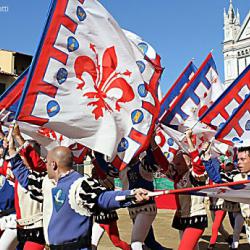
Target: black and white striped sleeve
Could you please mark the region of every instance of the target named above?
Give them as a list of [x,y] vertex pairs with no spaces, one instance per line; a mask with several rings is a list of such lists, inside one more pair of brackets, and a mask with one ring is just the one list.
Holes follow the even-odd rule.
[[235,181],[234,180],[235,175],[239,174],[241,172],[237,169],[234,170],[230,171],[232,172],[228,172],[220,171],[221,179],[223,183],[231,182]]
[[19,184],[24,188],[29,191],[30,191],[30,195],[32,199],[36,200],[39,202],[43,202],[42,185],[44,178],[47,174],[47,172],[41,172],[41,173],[34,171],[29,170],[25,165],[19,155],[17,155],[12,158],[11,159],[11,163],[12,171]]
[[98,211],[98,199],[101,193],[105,192],[106,188],[102,186],[101,185],[98,181],[86,175],[81,178],[80,178],[73,183],[69,191],[69,202],[72,209],[83,215],[89,216]]
[[44,179],[47,174],[47,172],[42,172],[30,171],[30,173],[28,177],[28,184],[27,188],[30,193],[31,198],[41,203],[43,202],[43,195],[42,188]]

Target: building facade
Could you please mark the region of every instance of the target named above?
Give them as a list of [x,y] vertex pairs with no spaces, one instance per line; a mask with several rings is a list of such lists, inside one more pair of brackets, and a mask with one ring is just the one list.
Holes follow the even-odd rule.
[[224,10],[224,39],[223,46],[224,62],[225,84],[229,84],[233,82],[238,76],[250,63],[250,11],[241,25],[240,21],[240,17],[239,10],[235,11],[234,9],[232,0],[230,0],[230,3],[228,11]]
[[31,64],[32,56],[12,51],[0,49],[0,94],[4,92],[4,91],[11,83],[15,81],[18,76]]

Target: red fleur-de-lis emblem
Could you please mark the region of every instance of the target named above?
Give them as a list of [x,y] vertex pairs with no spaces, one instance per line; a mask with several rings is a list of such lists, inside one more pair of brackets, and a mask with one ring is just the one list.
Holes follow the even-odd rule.
[[[100,66],[99,60],[99,56],[97,52],[94,44],[90,44],[90,49],[94,52],[95,56],[95,60],[87,56],[79,56],[76,60],[74,66],[76,77],[81,80],[81,83],[77,85],[77,89],[82,90],[84,89],[86,83],[83,78],[83,73],[86,73],[90,75],[93,81],[94,85],[93,84],[94,91],[85,93],[83,96],[96,100],[88,102],[88,106],[92,106],[95,108],[91,111],[95,116],[96,120],[103,116],[105,111],[114,112],[108,101],[115,101],[115,109],[120,112],[120,103],[124,103],[129,102],[133,100],[135,95],[132,88],[129,84],[125,78],[130,78],[131,72],[127,70],[124,72],[117,72],[116,69],[118,64],[115,50],[114,46],[106,49],[104,52],[101,65]],[[118,89],[123,93],[117,98],[113,98],[109,96],[108,92],[114,89]]]

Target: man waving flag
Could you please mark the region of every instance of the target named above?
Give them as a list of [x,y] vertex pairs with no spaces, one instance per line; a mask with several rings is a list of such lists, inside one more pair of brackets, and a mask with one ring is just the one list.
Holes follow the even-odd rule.
[[112,17],[97,0],[63,0],[59,1],[53,0],[44,31],[37,51],[34,57],[16,118],[21,121],[47,127],[92,149],[103,153],[109,156],[117,168],[123,168],[135,154],[146,148],[159,112],[159,105],[153,88],[145,80],[142,75],[147,65],[142,63],[138,64],[133,48],[123,32]]

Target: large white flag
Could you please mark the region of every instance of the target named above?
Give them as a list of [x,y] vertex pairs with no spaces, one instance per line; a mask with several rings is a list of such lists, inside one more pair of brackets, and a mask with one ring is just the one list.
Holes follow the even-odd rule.
[[145,149],[149,141],[159,110],[159,105],[153,89],[149,84],[145,83],[142,73],[142,65],[137,63],[137,59],[130,42],[112,17],[97,0],[69,0],[67,1],[53,1],[51,7],[41,41],[32,63],[22,99],[20,103],[18,114],[18,120],[49,128],[77,141],[92,149],[103,153],[111,157],[114,165],[119,168],[125,166],[135,154]]

